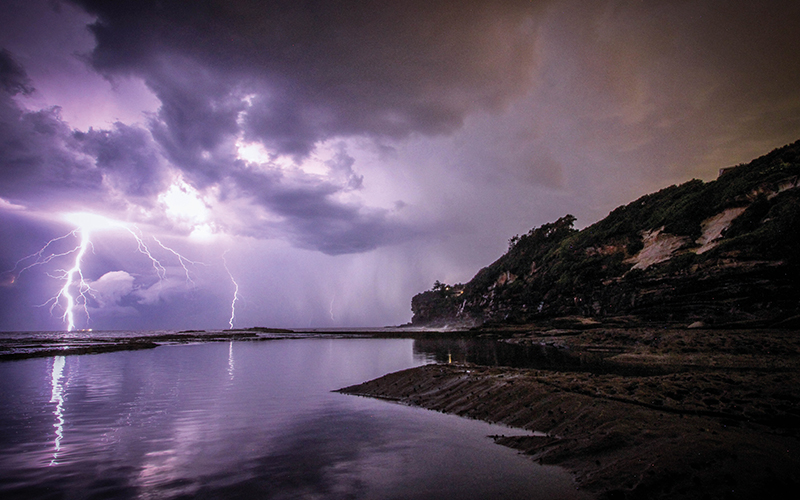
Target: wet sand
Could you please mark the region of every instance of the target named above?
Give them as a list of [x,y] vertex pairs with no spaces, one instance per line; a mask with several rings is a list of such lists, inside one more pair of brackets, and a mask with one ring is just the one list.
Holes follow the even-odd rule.
[[782,330],[704,330],[646,328],[574,330],[540,330],[519,328],[514,332],[504,332],[502,342],[556,346],[591,361],[583,371],[519,369],[461,364],[430,365],[385,376],[379,379],[341,390],[345,393],[389,399],[401,403],[546,433],[547,437],[497,437],[496,442],[520,450],[541,463],[562,465],[574,473],[577,487],[601,498],[779,498],[800,486],[800,332]]

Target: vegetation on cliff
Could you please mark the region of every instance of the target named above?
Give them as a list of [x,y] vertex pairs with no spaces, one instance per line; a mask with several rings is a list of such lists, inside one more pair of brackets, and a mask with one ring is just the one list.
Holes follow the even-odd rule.
[[580,231],[573,229],[575,218],[569,215],[510,239],[508,252],[464,285],[438,285],[412,298],[413,324],[450,323],[479,324],[487,322],[524,323],[560,316],[579,315],[592,317],[633,316],[647,320],[703,321],[707,324],[753,323],[778,324],[800,314],[800,188],[800,140],[750,162],[722,170],[718,179],[707,183],[697,179],[650,194],[611,212],[606,218]]

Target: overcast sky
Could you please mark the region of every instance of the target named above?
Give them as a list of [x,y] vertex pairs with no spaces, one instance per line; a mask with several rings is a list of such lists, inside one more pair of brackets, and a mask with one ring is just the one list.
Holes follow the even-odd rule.
[[643,194],[694,178],[714,180],[719,168],[745,162],[800,138],[800,1],[702,1],[354,1],[0,0],[0,330],[94,329],[203,329],[256,326],[309,327],[381,326],[409,322],[411,296],[440,282],[465,282],[505,252],[508,238],[571,212],[583,228]]

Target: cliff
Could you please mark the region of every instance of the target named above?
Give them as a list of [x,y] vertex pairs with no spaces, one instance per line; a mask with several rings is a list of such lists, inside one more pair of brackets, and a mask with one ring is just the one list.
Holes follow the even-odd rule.
[[510,239],[507,253],[477,273],[467,284],[451,286],[437,282],[433,289],[412,298],[413,325],[456,324],[466,325],[532,323],[570,315],[594,319],[626,318],[646,322],[680,322],[710,325],[775,326],[797,324],[800,311],[800,140],[745,164],[722,170],[719,179],[709,182],[694,180],[644,196],[611,212],[606,218],[580,231],[573,229],[575,218],[569,215]]

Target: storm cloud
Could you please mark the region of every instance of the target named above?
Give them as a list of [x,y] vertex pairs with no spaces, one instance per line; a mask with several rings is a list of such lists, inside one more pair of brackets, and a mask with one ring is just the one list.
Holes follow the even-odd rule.
[[[90,280],[103,290],[98,308],[122,315],[170,303],[177,312],[181,300],[212,300],[208,315],[226,312],[231,302],[226,287],[232,278],[221,267],[221,251],[240,253],[229,261],[233,274],[247,273],[241,305],[254,322],[319,323],[384,324],[407,321],[409,297],[434,283],[465,281],[504,251],[509,237],[572,212],[583,227],[642,194],[693,178],[712,180],[720,168],[744,162],[800,138],[800,3],[793,1],[662,0],[647,2],[620,0],[271,2],[243,0],[170,1],[8,0],[0,8],[8,28],[0,36],[0,219],[9,242],[0,260],[8,268],[52,238],[75,228],[58,218],[66,212],[92,212],[152,233],[216,267],[203,283],[203,266],[192,269],[198,288],[187,285],[180,268],[158,286],[146,259],[134,273],[119,252],[99,265]],[[23,285],[3,274],[4,290]]]
[[[279,154],[307,155],[319,140],[350,135],[382,135],[397,138],[416,132],[445,133],[460,127],[466,114],[478,108],[497,108],[522,91],[529,80],[534,57],[530,2],[377,2],[285,2],[217,1],[195,3],[177,2],[77,2],[98,19],[90,27],[98,42],[90,57],[93,67],[107,75],[134,74],[141,76],[164,103],[159,115],[179,142],[209,149],[220,143],[224,134],[236,130],[239,112],[246,140],[259,140]],[[241,100],[251,94],[246,105]]]
[[96,170],[91,160],[79,157],[79,146],[72,136],[69,127],[60,119],[58,107],[33,112],[26,112],[20,109],[7,93],[0,92],[0,155],[2,155],[3,167],[0,173],[0,195],[10,202],[23,204],[34,203],[48,204],[53,193],[58,193],[58,199],[69,198],[70,194],[91,192],[99,189],[103,178]]
[[[281,235],[299,246],[332,254],[359,252],[406,240],[422,230],[409,228],[389,210],[336,199],[339,194],[361,188],[363,180],[348,163],[346,178],[342,178],[339,159],[325,161],[330,171],[323,177],[288,175],[266,157],[251,165],[237,157],[236,144],[257,142],[275,158],[283,155],[299,162],[309,157],[323,141],[352,137],[402,139],[412,134],[439,135],[461,128],[465,116],[478,109],[498,110],[526,89],[534,60],[532,11],[525,3],[377,2],[340,3],[336,2],[286,3],[242,2],[75,2],[97,18],[89,27],[98,44],[87,57],[93,68],[110,79],[133,76],[143,79],[162,104],[149,121],[149,128],[162,153],[198,190],[220,185],[226,196],[245,197],[282,222],[228,225],[239,234],[261,237]],[[334,157],[346,157],[346,146],[340,144]],[[147,171],[144,181],[154,176]]]
[[[347,155],[345,146],[339,145],[324,164],[330,175],[308,175],[294,168],[288,172],[268,159],[254,163],[237,158],[232,129],[224,145],[210,155],[204,145],[214,149],[214,140],[206,139],[209,135],[224,136],[227,129],[208,125],[209,133],[196,132],[199,120],[188,120],[184,123],[191,131],[162,119],[170,106],[165,104],[147,128],[116,122],[111,129],[74,130],[61,118],[58,106],[30,113],[13,98],[16,94],[30,95],[34,90],[24,70],[7,50],[2,55],[2,90],[0,94],[0,155],[3,160],[1,196],[8,202],[43,210],[91,208],[131,213],[131,206],[146,209],[158,208],[158,195],[165,191],[186,162],[192,166],[187,175],[199,189],[215,187],[223,198],[233,197],[251,201],[255,206],[245,205],[228,221],[216,221],[232,233],[260,238],[283,237],[302,247],[333,254],[361,252],[413,236],[413,230],[391,220],[388,210],[367,208],[356,202],[344,202],[333,199],[339,193],[361,189],[363,178],[353,170],[354,159]],[[137,220],[169,225],[164,216],[152,213]],[[252,214],[259,209],[269,211],[271,222],[261,222]],[[174,144],[174,134],[190,138]],[[209,175],[195,175],[198,168]]]

